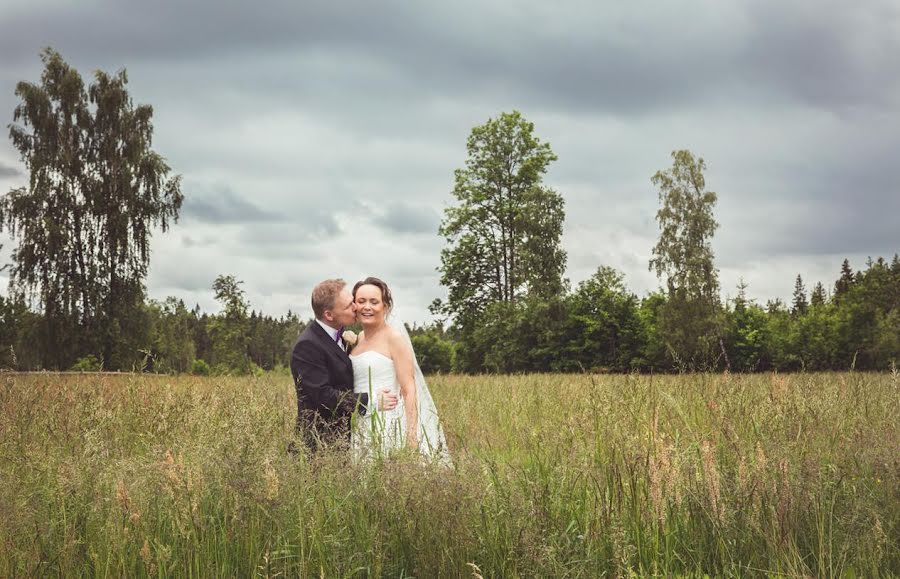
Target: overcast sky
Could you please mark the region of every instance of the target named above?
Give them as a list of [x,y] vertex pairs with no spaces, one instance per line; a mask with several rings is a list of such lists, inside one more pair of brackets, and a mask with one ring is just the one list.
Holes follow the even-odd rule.
[[[868,256],[891,256],[900,249],[900,8],[896,0],[573,2],[466,0],[451,2],[237,2],[220,0],[135,2],[3,0],[0,6],[0,117],[3,127],[12,121],[15,82],[41,78],[40,49],[51,45],[88,80],[92,71],[127,68],[133,100],[154,106],[154,147],[182,177],[186,200],[177,226],[154,237],[148,288],[151,297],[178,296],[209,311],[219,311],[210,287],[217,274],[233,274],[242,280],[252,307],[278,316],[290,309],[310,317],[309,290],[318,280],[338,275],[351,282],[371,274],[393,285],[401,318],[428,320],[427,305],[444,294],[436,270],[443,241],[436,233],[444,208],[452,202],[453,170],[464,165],[469,130],[504,111],[520,110],[559,157],[544,179],[567,201],[563,245],[568,254],[567,276],[575,286],[604,264],[623,271],[629,288],[640,296],[661,284],[646,267],[658,232],[655,217],[659,199],[649,177],[671,164],[670,152],[685,147],[707,160],[707,186],[718,194],[719,229],[713,241],[724,296],[733,296],[741,276],[755,299],[789,298],[798,272],[810,287],[820,280],[830,289],[845,256],[860,269]],[[0,140],[0,193],[27,182],[24,166],[7,138]],[[0,264],[8,262],[13,242],[1,236]]]

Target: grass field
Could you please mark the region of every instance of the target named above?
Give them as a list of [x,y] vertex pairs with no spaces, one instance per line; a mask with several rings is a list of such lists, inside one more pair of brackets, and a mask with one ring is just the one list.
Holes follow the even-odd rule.
[[893,374],[846,373],[781,375],[588,376],[536,375],[493,377],[436,376],[429,379],[454,456],[454,469],[422,466],[403,457],[366,466],[354,464],[341,454],[293,458],[285,452],[295,419],[295,400],[290,377],[232,378],[69,375],[0,376],[0,576],[395,577],[804,576],[900,576],[900,376]]

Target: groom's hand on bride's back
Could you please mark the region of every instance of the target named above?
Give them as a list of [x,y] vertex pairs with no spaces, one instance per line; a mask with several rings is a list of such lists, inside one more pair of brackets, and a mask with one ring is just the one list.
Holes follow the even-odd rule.
[[397,407],[398,399],[397,394],[392,392],[389,388],[382,388],[378,394],[378,409],[381,411],[387,411],[392,410]]

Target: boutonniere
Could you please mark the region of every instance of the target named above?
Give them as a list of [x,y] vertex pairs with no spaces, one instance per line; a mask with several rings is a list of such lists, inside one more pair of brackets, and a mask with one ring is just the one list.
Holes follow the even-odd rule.
[[358,341],[358,337],[356,333],[350,330],[345,330],[342,335],[342,338],[346,345],[349,351]]

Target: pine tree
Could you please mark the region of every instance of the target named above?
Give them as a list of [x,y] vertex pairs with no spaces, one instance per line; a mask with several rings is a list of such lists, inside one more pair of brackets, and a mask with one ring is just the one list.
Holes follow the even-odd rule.
[[821,282],[817,282],[811,295],[810,302],[811,307],[818,307],[824,305],[826,302],[827,298],[823,284]]
[[800,274],[798,274],[795,283],[795,287],[793,295],[792,310],[792,315],[805,315],[808,309],[808,305],[805,287]]
[[834,298],[837,302],[848,292],[855,282],[854,273],[849,264],[849,260],[845,258],[842,264],[840,277],[835,284],[834,294]]
[[748,302],[746,295],[746,291],[749,286],[742,277],[740,278],[739,283],[737,287],[738,291],[738,294],[734,301],[734,308],[736,312],[741,312],[745,310],[747,306]]

